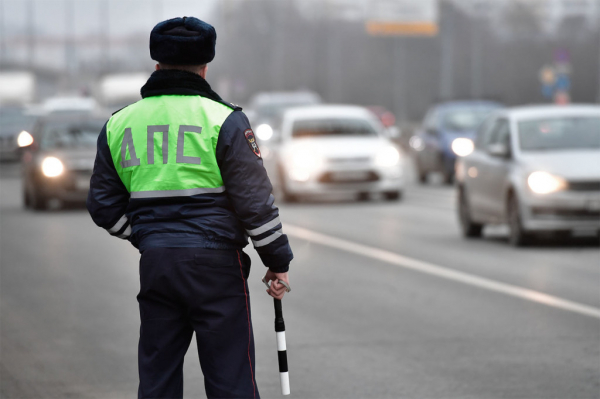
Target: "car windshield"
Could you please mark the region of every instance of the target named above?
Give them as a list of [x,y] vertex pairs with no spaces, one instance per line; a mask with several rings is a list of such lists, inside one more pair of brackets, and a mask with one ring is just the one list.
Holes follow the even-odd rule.
[[294,100],[282,102],[264,104],[258,107],[256,112],[260,117],[265,118],[275,118],[281,116],[286,109],[294,107],[301,106],[313,105],[315,103],[314,101],[300,100]]
[[523,121],[518,123],[519,142],[520,148],[525,151],[568,150],[600,149],[600,117],[565,117],[563,118],[549,118]]
[[333,118],[331,119],[299,120],[294,123],[292,132],[292,136],[296,138],[303,137],[338,136],[376,136],[377,133],[373,126],[366,119],[350,118],[343,119],[341,118]]
[[35,116],[29,115],[24,114],[20,112],[13,112],[5,111],[0,113],[0,133],[5,134],[11,134],[18,133],[22,130],[30,130],[35,122]]
[[475,107],[453,108],[442,114],[442,128],[445,130],[457,131],[461,132],[466,131],[475,131],[482,121],[497,107],[481,106]]
[[93,148],[96,144],[98,136],[103,126],[104,121],[64,122],[48,122],[43,126],[40,146],[45,149],[64,148]]

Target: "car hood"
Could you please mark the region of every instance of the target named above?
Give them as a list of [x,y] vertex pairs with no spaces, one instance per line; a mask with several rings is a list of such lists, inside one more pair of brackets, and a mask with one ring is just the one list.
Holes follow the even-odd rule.
[[67,169],[74,170],[92,170],[94,165],[96,150],[95,148],[78,148],[74,149],[57,149],[44,151],[39,157],[42,159],[47,156],[53,156],[61,160]]
[[560,151],[539,153],[520,153],[521,163],[529,173],[538,170],[545,171],[562,177],[567,179],[578,180],[600,180],[600,150],[578,150],[576,151]]
[[446,130],[442,130],[441,133],[442,133],[442,137],[444,137],[448,143],[451,143],[454,139],[459,138],[467,138],[474,139],[475,133],[475,131],[458,131]]
[[387,139],[380,137],[362,137],[358,138],[348,137],[334,137],[330,138],[305,138],[293,140],[285,145],[285,152],[293,151],[299,148],[308,148],[313,151],[326,158],[351,158],[370,157],[375,155],[381,148],[392,145]]

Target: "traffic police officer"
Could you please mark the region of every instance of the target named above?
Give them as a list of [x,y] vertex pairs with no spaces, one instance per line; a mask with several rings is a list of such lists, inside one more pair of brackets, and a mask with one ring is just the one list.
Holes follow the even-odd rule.
[[239,107],[223,101],[206,82],[206,64],[213,60],[215,54],[216,32],[211,25],[192,17],[169,19],[156,25],[150,35],[151,58],[158,61],[155,71],[140,91],[143,99],[113,114],[99,134],[97,152],[87,205],[94,222],[114,236],[128,240],[141,251],[139,300],[141,323],[138,353],[140,382],[138,396],[142,398],[181,398],[183,394],[183,359],[195,331],[207,397],[224,398],[260,398],[255,379],[254,348],[247,280],[250,269],[250,258],[242,250],[250,237],[262,261],[268,268],[266,278],[273,282],[268,293],[280,299],[285,291],[279,279],[288,283],[287,272],[293,255],[281,225],[270,182],[264,169],[261,154],[248,120]]

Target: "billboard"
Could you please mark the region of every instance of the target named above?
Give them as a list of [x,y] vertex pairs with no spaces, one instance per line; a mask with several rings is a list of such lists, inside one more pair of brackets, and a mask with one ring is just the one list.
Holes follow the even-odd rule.
[[377,36],[436,36],[439,30],[438,23],[438,0],[371,0],[369,3],[369,10],[367,14],[366,30],[369,34]]

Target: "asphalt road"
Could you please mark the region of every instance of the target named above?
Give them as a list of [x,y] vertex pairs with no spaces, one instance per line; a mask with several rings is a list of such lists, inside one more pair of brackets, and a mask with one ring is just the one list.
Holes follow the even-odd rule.
[[[523,249],[509,248],[503,228],[488,229],[485,239],[469,241],[460,238],[454,212],[453,189],[437,185],[424,187],[410,186],[402,202],[326,202],[280,206],[284,229],[288,230],[295,257],[290,275],[293,292],[284,299],[292,398],[600,398],[600,252],[596,241],[547,242]],[[56,210],[42,213],[23,210],[20,200],[21,181],[9,173],[3,173],[0,182],[0,392],[1,398],[132,398],[137,392],[137,345],[139,322],[137,305],[139,253],[127,243],[113,238],[94,225],[84,209]],[[253,249],[247,249],[253,260],[250,284],[257,357],[257,382],[263,398],[280,398],[271,298],[266,295],[260,279],[265,271]],[[185,362],[185,396],[204,397],[203,386],[194,340]],[[453,278],[459,271],[464,280]]]

